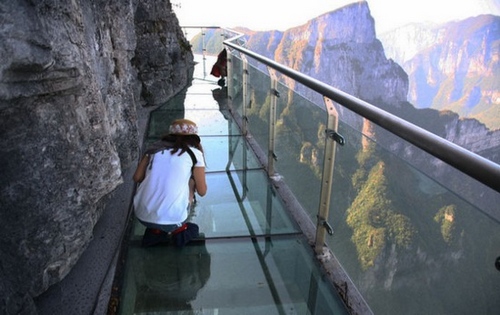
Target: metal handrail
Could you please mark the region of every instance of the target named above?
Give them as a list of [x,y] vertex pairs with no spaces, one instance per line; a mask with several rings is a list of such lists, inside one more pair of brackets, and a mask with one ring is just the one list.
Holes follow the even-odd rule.
[[234,40],[243,36],[240,34],[223,42],[227,46],[232,48],[272,68],[345,107],[378,125],[457,169],[500,193],[500,165],[432,133],[405,120],[383,110],[373,105],[306,75],[285,66],[245,48],[233,43]]

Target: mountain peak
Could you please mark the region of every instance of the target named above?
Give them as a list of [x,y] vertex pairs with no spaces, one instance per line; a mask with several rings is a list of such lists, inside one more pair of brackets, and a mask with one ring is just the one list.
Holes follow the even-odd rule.
[[315,35],[316,39],[327,40],[362,42],[372,42],[375,38],[375,23],[370,11],[367,1],[360,1],[345,6],[341,8],[325,13],[313,19],[309,20],[306,24],[289,29],[284,32],[292,36],[299,34],[303,38],[307,35]]

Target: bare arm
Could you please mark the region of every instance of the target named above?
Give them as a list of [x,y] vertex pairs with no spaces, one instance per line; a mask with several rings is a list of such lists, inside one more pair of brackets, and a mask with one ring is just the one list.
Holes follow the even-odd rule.
[[139,183],[143,181],[146,173],[146,169],[149,163],[150,157],[149,155],[145,155],[141,160],[138,165],[133,177],[134,182],[138,182]]
[[193,175],[195,182],[195,187],[196,191],[200,196],[204,196],[205,195],[207,191],[207,187],[205,175],[205,167],[194,167],[193,171]]

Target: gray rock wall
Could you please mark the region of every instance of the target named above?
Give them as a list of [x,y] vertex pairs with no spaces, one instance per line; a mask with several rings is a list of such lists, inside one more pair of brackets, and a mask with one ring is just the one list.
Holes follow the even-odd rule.
[[0,314],[34,313],[33,298],[67,275],[92,238],[92,231],[114,189],[123,182],[121,169],[135,162],[140,144],[137,127],[137,117],[146,105],[160,105],[188,84],[193,68],[190,46],[183,37],[176,18],[171,11],[170,2],[165,0],[96,0],[92,1],[22,0],[16,1],[0,0],[0,168],[0,297]]

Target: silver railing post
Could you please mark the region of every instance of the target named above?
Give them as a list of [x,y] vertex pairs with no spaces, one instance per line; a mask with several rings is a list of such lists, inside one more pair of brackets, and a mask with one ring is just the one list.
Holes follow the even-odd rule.
[[[242,132],[244,137],[247,137],[248,133],[248,126],[247,107],[249,103],[249,99],[248,90],[249,80],[248,61],[245,55],[241,54],[241,58],[243,63],[242,76],[243,80],[242,85],[243,94],[242,113]],[[246,141],[242,141],[242,150],[243,176],[242,175],[243,188],[242,199],[246,198],[248,188],[247,187],[247,174],[248,170],[247,165],[247,159],[248,149],[246,146]]]
[[325,132],[325,147],[320,197],[320,202],[318,214],[315,245],[315,252],[318,254],[322,254],[325,245],[326,233],[333,235],[333,230],[328,221],[331,195],[336,147],[336,143],[344,144],[344,139],[337,133],[338,129],[338,113],[332,100],[324,96],[324,98],[327,114],[327,124]]
[[203,78],[206,78],[207,74],[206,69],[206,51],[205,34],[205,29],[203,28],[201,28],[202,46],[202,50],[203,68]]
[[242,132],[244,136],[247,136],[248,132],[248,125],[247,108],[249,104],[248,85],[249,76],[248,65],[248,61],[246,56],[242,54],[241,59],[242,57],[243,65],[243,74],[242,72],[243,80],[243,94],[242,115]]
[[226,75],[227,85],[227,90],[228,98],[231,102],[232,101],[234,100],[235,90],[234,92],[233,71],[234,71],[233,67],[232,58],[234,57],[228,50],[227,52],[226,67],[227,77]]
[[271,79],[271,91],[270,89],[271,96],[270,101],[269,124],[269,130],[268,153],[268,176],[271,177],[275,175],[274,164],[276,159],[275,148],[276,124],[276,119],[277,101],[279,94],[277,90],[278,82],[276,71],[272,68],[268,67],[269,74]]

